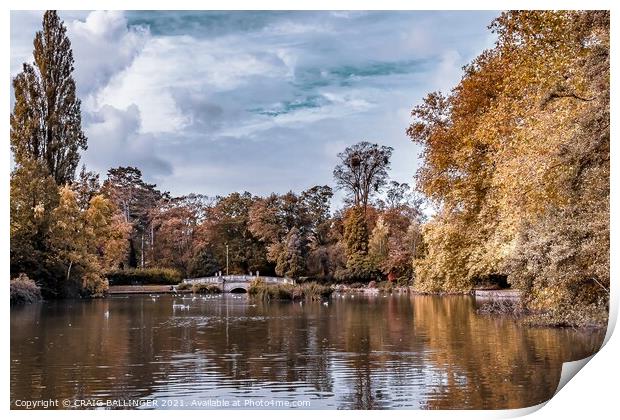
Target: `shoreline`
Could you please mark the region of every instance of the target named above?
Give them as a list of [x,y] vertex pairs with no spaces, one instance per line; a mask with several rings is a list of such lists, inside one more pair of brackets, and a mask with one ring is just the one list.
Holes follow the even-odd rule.
[[[473,296],[478,307],[476,311],[478,315],[506,319],[511,319],[532,328],[548,328],[559,329],[570,328],[576,330],[599,330],[608,328],[608,323],[585,323],[581,325],[573,325],[554,318],[552,312],[545,312],[531,313],[517,308],[521,292],[513,289],[502,289],[488,290],[476,289],[465,292],[441,292],[435,293],[415,291],[412,286],[398,286],[389,288],[379,287],[352,287],[342,284],[332,284],[333,294],[344,295],[348,293],[369,296],[375,296],[388,294],[422,296]],[[171,289],[171,285],[119,285],[110,286],[106,294],[96,298],[104,298],[125,295],[146,295],[155,294],[184,295],[193,293],[191,289]],[[21,307],[27,305],[17,304],[10,307]],[[46,298],[37,303],[46,302]]]

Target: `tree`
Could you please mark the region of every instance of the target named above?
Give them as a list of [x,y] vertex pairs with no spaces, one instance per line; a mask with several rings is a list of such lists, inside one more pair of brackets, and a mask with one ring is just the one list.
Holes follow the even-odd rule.
[[84,211],[79,208],[77,193],[68,186],[60,188],[60,198],[58,206],[53,210],[51,217],[51,226],[48,239],[49,247],[47,258],[62,271],[63,275],[56,278],[56,289],[70,296],[76,291],[87,296],[101,296],[107,289],[107,282],[105,278],[105,271],[115,268],[124,256],[130,227],[122,218],[112,203],[100,194],[92,198],[88,208]]
[[295,226],[287,235],[284,241],[278,249],[279,250],[277,258],[276,274],[288,277],[297,278],[305,274],[306,268],[306,258],[307,256],[306,245],[298,230]]
[[183,274],[187,273],[191,262],[195,255],[196,250],[204,246],[198,235],[199,226],[205,219],[207,210],[206,197],[193,194],[187,196],[162,199],[150,214],[150,234],[154,241],[151,254],[152,260],[165,267],[174,267]]
[[273,273],[273,266],[267,259],[266,244],[251,232],[250,225],[250,213],[251,209],[258,199],[247,192],[242,193],[234,192],[225,197],[217,197],[216,201],[213,206],[208,209],[208,213],[205,221],[200,228],[204,243],[210,247],[220,266],[226,267],[226,248],[228,244],[228,251],[229,269],[231,274],[244,274],[258,270],[263,273]]
[[346,247],[347,256],[349,257],[357,254],[366,255],[368,251],[368,229],[366,220],[363,211],[360,207],[355,207],[349,210],[345,218],[343,239]]
[[221,267],[210,249],[206,246],[199,249],[194,255],[189,263],[188,276],[194,278],[212,276],[219,271]]
[[354,207],[361,206],[365,212],[372,195],[380,191],[387,182],[390,165],[390,160],[393,148],[386,146],[381,146],[364,141],[348,147],[342,152],[338,154],[340,162],[333,171],[333,175],[339,188],[345,190]]
[[448,96],[432,92],[412,112],[414,120],[407,132],[412,139],[423,146],[422,164],[416,176],[418,188],[437,206],[436,216],[424,227],[424,257],[416,259],[416,288],[429,291],[467,291],[481,281],[501,277],[523,291],[523,302],[532,310],[549,312],[558,323],[571,324],[590,321],[598,323],[607,316],[609,270],[609,11],[516,11],[504,13],[492,23],[491,28],[498,36],[496,45],[479,56],[467,67],[461,81]]
[[61,271],[64,275],[56,277],[55,289],[60,291],[65,295],[71,295],[73,291],[81,289],[82,277],[94,267],[95,261],[94,256],[88,253],[88,245],[89,239],[75,193],[70,187],[65,186],[60,189],[60,200],[58,205],[53,211],[51,217],[52,222],[48,240],[50,251],[47,256]]
[[[84,211],[83,215],[88,243],[88,252],[97,256],[97,260],[100,272],[104,272],[117,269],[120,263],[124,261],[127,251],[127,240],[131,232],[131,225],[125,221],[122,215],[113,202],[101,194],[98,194],[90,199],[88,208]],[[79,192],[76,192],[76,197],[79,197]]]
[[36,280],[44,295],[49,296],[56,293],[55,282],[56,273],[47,258],[49,250],[47,239],[51,223],[51,214],[54,208],[58,206],[59,198],[58,187],[42,162],[38,161],[28,161],[16,167],[11,174],[10,189],[10,267],[11,277],[16,277],[21,273],[25,273],[31,278]]
[[345,216],[343,237],[346,259],[346,269],[337,271],[336,276],[339,280],[347,281],[367,281],[377,274],[376,268],[368,254],[368,243],[369,239],[368,228],[364,210],[360,207],[353,207],[347,211]]
[[382,217],[380,217],[377,222],[372,232],[369,242],[369,253],[373,259],[377,264],[381,264],[387,258],[389,250],[388,244],[389,236],[389,230]]
[[290,192],[285,195],[272,194],[264,198],[257,198],[253,203],[248,215],[249,219],[249,223],[248,227],[253,235],[268,245],[280,242],[288,233],[293,227],[298,226],[302,210],[298,205],[299,201],[296,195]]
[[333,189],[325,184],[324,186],[315,186],[304,191],[300,195],[300,199],[305,210],[309,240],[315,248],[322,246],[327,244],[330,225],[330,202],[333,195]]
[[77,178],[72,185],[72,189],[77,193],[77,198],[80,208],[84,210],[88,207],[91,199],[100,193],[101,187],[99,180],[99,174],[91,171],[87,171],[85,166],[83,165]]
[[411,189],[408,183],[400,183],[396,181],[391,181],[387,189],[386,194],[386,203],[388,208],[393,209],[398,208],[403,205],[409,203],[409,197],[411,194]]
[[137,265],[144,267],[147,262],[147,253],[146,244],[153,248],[154,239],[153,230],[151,229],[152,213],[161,198],[168,197],[156,189],[154,184],[148,184],[142,178],[142,172],[136,167],[117,167],[109,170],[102,188],[103,193],[112,200],[122,213],[126,222],[132,224],[133,230],[130,239],[131,243],[129,247],[130,251],[128,258],[129,266],[133,267]]
[[24,165],[29,161],[37,161],[42,163],[58,185],[72,182],[80,158],[79,151],[87,148],[87,140],[81,128],[81,103],[76,94],[75,82],[72,76],[74,61],[70,41],[66,34],[66,28],[55,11],[46,11],[43,18],[43,30],[36,33],[34,44],[34,65],[24,63],[22,72],[13,79],[15,102],[10,118],[10,142],[16,165]]

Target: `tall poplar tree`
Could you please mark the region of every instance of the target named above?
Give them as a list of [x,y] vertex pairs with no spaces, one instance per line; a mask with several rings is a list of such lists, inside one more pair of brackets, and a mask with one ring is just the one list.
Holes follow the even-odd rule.
[[13,79],[15,102],[10,118],[10,142],[16,164],[20,166],[29,161],[39,161],[45,166],[58,185],[69,183],[73,180],[80,157],[79,151],[87,148],[87,139],[81,128],[81,101],[77,98],[75,82],[72,75],[74,68],[74,60],[70,41],[66,33],[66,27],[55,11],[46,11],[43,18],[43,29],[37,32],[34,41],[33,64],[24,63],[22,72]]

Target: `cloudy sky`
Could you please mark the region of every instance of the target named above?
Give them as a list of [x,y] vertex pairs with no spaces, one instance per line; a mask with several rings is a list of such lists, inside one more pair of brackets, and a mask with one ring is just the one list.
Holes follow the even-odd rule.
[[[194,192],[212,195],[247,190],[256,194],[302,190],[315,184],[332,184],[332,170],[337,161],[336,154],[349,145],[366,140],[394,147],[391,177],[401,182],[410,182],[418,164],[419,149],[405,135],[412,109],[429,91],[448,90],[460,79],[461,67],[494,42],[487,27],[497,12],[95,12],[62,12],[74,50],[78,94],[82,97],[83,127],[90,142],[82,158],[88,168],[104,174],[111,166],[130,165],[141,168],[147,180],[176,195]],[[11,77],[19,72],[24,61],[32,61],[32,40],[41,23],[42,12],[15,12],[11,12]]]

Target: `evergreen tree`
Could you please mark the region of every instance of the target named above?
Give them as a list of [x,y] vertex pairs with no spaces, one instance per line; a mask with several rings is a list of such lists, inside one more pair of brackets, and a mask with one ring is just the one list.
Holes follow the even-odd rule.
[[347,257],[349,258],[355,255],[366,255],[368,252],[368,239],[369,239],[367,223],[365,218],[363,209],[360,207],[353,207],[348,213],[345,220],[344,229],[344,238]]
[[306,270],[306,258],[307,254],[305,241],[296,227],[290,231],[286,237],[277,259],[276,272],[279,275],[295,278],[297,278],[305,274]]
[[345,246],[346,260],[346,269],[337,275],[341,280],[350,281],[365,281],[370,279],[376,274],[376,270],[369,257],[368,252],[369,239],[367,223],[363,208],[359,206],[350,209],[346,217],[344,225],[344,233],[343,237]]
[[212,251],[207,247],[202,247],[193,257],[190,261],[188,271],[188,277],[206,277],[215,275],[221,268]]

